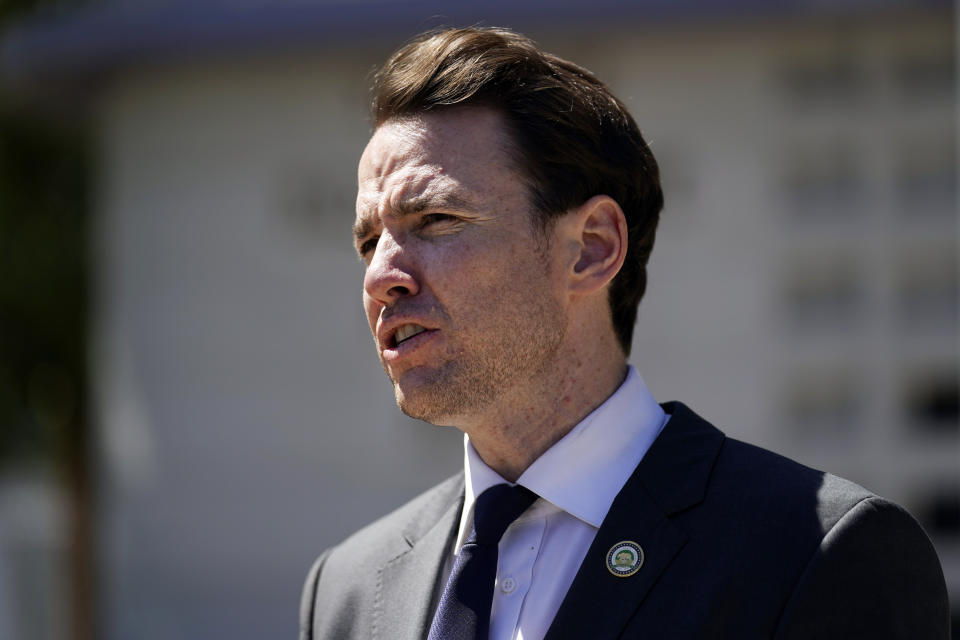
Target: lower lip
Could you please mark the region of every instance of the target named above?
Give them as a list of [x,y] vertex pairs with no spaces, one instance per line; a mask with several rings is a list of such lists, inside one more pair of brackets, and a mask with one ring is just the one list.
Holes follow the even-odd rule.
[[384,360],[391,361],[410,355],[415,351],[421,348],[436,337],[437,330],[426,330],[404,341],[396,346],[383,349],[382,352]]

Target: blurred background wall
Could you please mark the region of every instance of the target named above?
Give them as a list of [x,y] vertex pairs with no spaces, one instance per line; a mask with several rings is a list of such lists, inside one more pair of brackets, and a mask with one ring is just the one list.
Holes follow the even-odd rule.
[[[940,552],[956,613],[960,604],[960,419],[958,415],[958,275],[956,18],[950,2],[685,2],[485,3],[482,10],[427,2],[104,1],[81,4],[30,2],[4,16],[0,214],[4,269],[0,276],[0,410],[0,638],[293,637],[303,573],[320,550],[459,468],[462,454],[460,433],[415,422],[400,415],[371,345],[360,303],[362,270],[350,243],[356,164],[369,133],[366,107],[370,71],[400,42],[429,27],[479,23],[510,26],[597,73],[628,104],[661,164],[667,201],[631,356],[658,400],[682,399],[730,434],[842,475],[906,505],[922,522]],[[55,317],[64,348],[54,352],[29,332]]]

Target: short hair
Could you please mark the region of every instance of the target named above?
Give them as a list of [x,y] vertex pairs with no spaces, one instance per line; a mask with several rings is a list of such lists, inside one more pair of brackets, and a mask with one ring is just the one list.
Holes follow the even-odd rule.
[[539,49],[531,39],[506,29],[469,27],[439,30],[421,34],[393,53],[373,78],[372,117],[375,128],[392,119],[461,106],[489,107],[501,113],[513,144],[510,150],[530,193],[532,208],[542,227],[596,195],[609,195],[623,208],[628,229],[628,244],[625,262],[609,287],[609,302],[614,329],[625,356],[630,353],[637,308],[646,288],[646,267],[653,245],[663,199],[657,162],[627,109],[592,72]]

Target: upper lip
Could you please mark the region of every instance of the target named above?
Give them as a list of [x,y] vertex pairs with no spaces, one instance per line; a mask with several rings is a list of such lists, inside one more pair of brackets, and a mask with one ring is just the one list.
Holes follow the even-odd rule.
[[422,326],[427,330],[436,329],[423,320],[412,316],[402,315],[397,315],[385,319],[381,318],[376,334],[379,345],[381,349],[396,347],[395,336],[398,329],[403,326],[409,324],[414,324]]

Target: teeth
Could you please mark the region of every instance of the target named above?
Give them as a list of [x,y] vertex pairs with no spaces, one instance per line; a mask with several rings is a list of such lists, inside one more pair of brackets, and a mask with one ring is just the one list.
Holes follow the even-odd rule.
[[408,339],[427,330],[423,326],[416,324],[405,324],[398,328],[395,334],[395,340],[398,345]]

